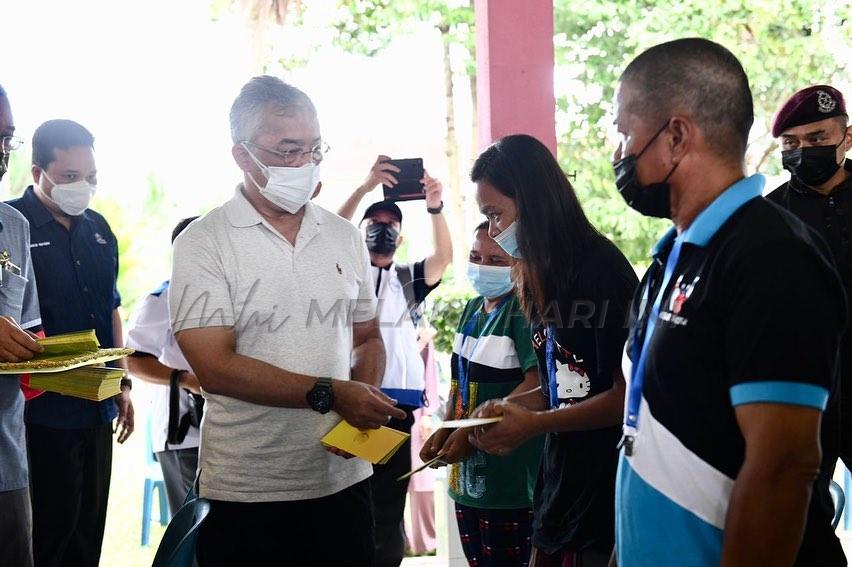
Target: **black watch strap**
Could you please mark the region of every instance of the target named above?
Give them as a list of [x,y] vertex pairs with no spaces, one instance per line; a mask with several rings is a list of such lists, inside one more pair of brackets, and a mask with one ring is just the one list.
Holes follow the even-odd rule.
[[444,202],[442,200],[439,206],[434,208],[430,207],[427,207],[427,212],[431,214],[440,214],[443,210],[444,206]]

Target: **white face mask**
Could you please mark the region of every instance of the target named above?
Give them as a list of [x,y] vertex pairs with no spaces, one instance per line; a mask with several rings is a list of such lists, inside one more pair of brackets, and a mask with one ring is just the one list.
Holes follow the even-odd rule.
[[54,186],[49,197],[45,191],[44,195],[58,206],[66,215],[73,216],[79,216],[88,208],[90,203],[96,192],[97,186],[90,183],[84,179],[73,183],[57,184],[47,175],[45,171],[42,171],[42,175]]
[[278,207],[292,214],[298,212],[312,197],[320,180],[320,169],[318,164],[310,163],[300,167],[277,167],[264,165],[247,149],[247,144],[243,141],[242,146],[268,179],[265,186],[261,186],[250,173],[248,175],[265,198]]

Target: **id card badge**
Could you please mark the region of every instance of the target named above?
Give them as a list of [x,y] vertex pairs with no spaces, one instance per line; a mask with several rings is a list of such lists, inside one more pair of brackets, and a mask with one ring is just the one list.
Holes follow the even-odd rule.
[[6,278],[5,277],[5,272],[9,272],[16,275],[21,275],[21,271],[20,267],[14,264],[11,260],[8,250],[3,250],[0,254],[0,287],[4,287]]

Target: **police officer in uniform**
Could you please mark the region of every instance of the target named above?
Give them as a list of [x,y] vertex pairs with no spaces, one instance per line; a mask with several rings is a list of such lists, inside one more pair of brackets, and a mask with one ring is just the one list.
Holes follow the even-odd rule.
[[[768,199],[791,211],[820,234],[830,247],[848,297],[852,297],[852,161],[845,157],[852,147],[852,129],[848,124],[848,115],[842,93],[828,85],[816,85],[800,90],[781,106],[773,123],[772,135],[780,138],[783,165],[791,174],[791,179],[768,195]],[[852,469],[852,333],[847,326],[840,348],[841,374],[840,383],[841,417],[842,421],[840,455],[848,469]]]

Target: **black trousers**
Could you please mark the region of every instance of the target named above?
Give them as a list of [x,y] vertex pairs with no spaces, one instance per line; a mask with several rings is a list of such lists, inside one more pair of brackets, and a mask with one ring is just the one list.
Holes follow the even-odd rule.
[[[374,465],[374,474],[370,479],[372,490],[375,521],[376,557],[376,567],[399,567],[404,556],[405,547],[404,510],[409,480],[401,481],[395,479],[411,470],[411,444],[409,438],[385,465]],[[391,421],[387,426],[410,434],[414,421],[413,411],[417,408],[405,406],[400,406],[407,414],[405,419]]]
[[98,567],[104,532],[110,483],[113,441],[111,423],[87,429],[56,429],[27,423],[27,441],[30,465],[30,476],[33,518],[33,543],[34,563],[36,567]]
[[374,567],[373,523],[369,481],[365,480],[337,493],[323,498],[296,501],[247,503],[212,501],[210,513],[200,529],[197,547],[198,567],[224,567],[266,565],[302,567]]
[[841,414],[840,447],[840,457],[847,469],[852,471],[852,332],[847,332],[841,341],[840,354],[840,379],[839,390],[841,402],[840,410]]

